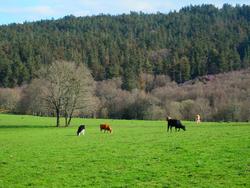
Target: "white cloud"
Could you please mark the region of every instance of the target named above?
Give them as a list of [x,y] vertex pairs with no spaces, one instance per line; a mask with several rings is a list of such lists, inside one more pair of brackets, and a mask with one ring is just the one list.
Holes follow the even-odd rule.
[[52,7],[46,6],[36,6],[32,7],[21,7],[23,8],[19,7],[5,8],[0,8],[0,13],[11,14],[33,14],[46,15],[50,15],[55,13],[56,11],[51,8]]
[[136,0],[138,1],[130,0],[123,0],[121,4],[124,8],[124,9],[136,11],[151,12],[155,12],[165,10],[167,11],[171,9],[171,10],[176,8],[174,4],[168,1],[169,2],[165,1],[145,0]]
[[73,14],[75,16],[84,16],[91,15],[91,12],[86,10],[87,11],[81,10],[83,11],[75,11],[70,14]]
[[[68,4],[69,2],[65,0],[61,0],[63,3],[60,4],[66,4],[69,6],[59,8],[60,5],[57,6],[59,12],[65,12],[69,13],[69,9],[70,9],[70,13],[76,15],[94,15],[98,14],[103,13],[117,14],[128,13],[131,11],[135,11],[139,12],[140,11],[150,13],[158,12],[159,11],[163,12],[167,12],[170,10],[176,9],[176,4],[169,2],[171,1],[161,0],[102,0],[104,1],[98,0],[75,0],[73,4]],[[54,2],[59,0],[53,0]]]
[[30,7],[29,10],[31,12],[41,14],[54,14],[56,11],[50,7],[48,6],[39,6],[37,7]]
[[128,6],[126,7],[131,10],[140,11],[150,12],[154,11],[154,6],[151,6],[153,5],[149,2],[143,1],[136,1],[126,0],[128,1],[123,2],[127,4],[124,4]]

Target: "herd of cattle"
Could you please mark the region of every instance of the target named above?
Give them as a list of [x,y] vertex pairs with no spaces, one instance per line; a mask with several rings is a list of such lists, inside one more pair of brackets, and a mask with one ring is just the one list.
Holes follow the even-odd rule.
[[[180,129],[184,130],[184,131],[186,130],[185,126],[181,123],[181,121],[176,119],[172,119],[169,117],[166,118],[168,126],[167,129],[168,132],[170,130],[172,133],[172,129],[174,126],[175,130],[176,131],[180,131]],[[100,131],[112,133],[112,129],[110,125],[106,123],[102,124],[100,124]],[[77,131],[77,136],[80,136],[82,133],[84,136],[85,132],[85,125],[80,125]]]

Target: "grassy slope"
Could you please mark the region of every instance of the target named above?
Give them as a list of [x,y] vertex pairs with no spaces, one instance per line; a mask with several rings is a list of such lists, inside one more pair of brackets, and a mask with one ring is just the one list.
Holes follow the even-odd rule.
[[[74,119],[70,128],[54,128],[55,119],[29,116],[0,115],[0,187],[81,187],[85,186],[106,187],[110,186],[115,187],[123,186],[134,187],[250,187],[250,125],[245,123],[203,123],[198,126],[192,122],[185,122],[188,131],[166,133],[166,125],[164,121],[136,121],[114,120]],[[113,134],[100,133],[98,126],[100,122],[108,122],[112,124]],[[86,135],[79,137],[75,136],[77,127],[81,122],[87,125]]]

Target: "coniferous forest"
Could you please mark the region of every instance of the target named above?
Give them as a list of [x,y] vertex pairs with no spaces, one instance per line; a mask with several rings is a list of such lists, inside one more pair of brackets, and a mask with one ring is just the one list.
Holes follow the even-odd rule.
[[14,87],[28,83],[36,76],[36,72],[42,65],[51,63],[57,60],[63,60],[86,64],[90,69],[95,80],[99,81],[118,77],[122,77],[122,88],[128,90],[140,87],[139,75],[143,73],[158,75],[168,75],[174,82],[181,83],[199,76],[227,72],[247,68],[250,64],[250,6],[244,5],[234,7],[225,3],[221,9],[217,8],[212,5],[191,6],[183,8],[177,12],[150,14],[132,12],[128,14],[114,16],[110,15],[104,15],[81,17],[68,16],[57,20],[43,20],[35,22],[29,22],[22,24],[12,24],[0,26],[0,87]]

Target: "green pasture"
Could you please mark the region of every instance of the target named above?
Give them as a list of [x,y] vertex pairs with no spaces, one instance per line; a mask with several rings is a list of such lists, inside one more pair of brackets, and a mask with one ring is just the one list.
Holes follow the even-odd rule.
[[[113,120],[89,119],[73,119],[71,128],[54,128],[55,118],[0,114],[0,188],[34,187],[116,187],[198,187],[209,187],[213,188],[222,187],[250,187],[250,123],[202,123],[198,126],[193,122],[182,122],[187,126],[187,131],[166,133],[166,121]],[[113,134],[101,133],[99,129],[99,123],[110,123],[113,129]],[[86,124],[86,135],[76,137],[76,129],[81,124]]]

